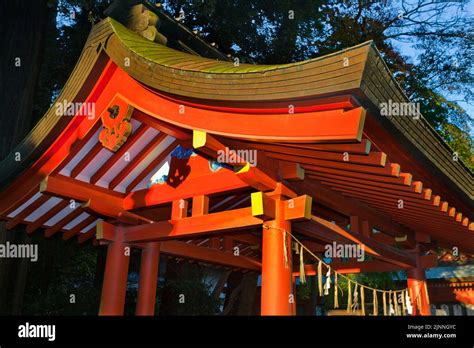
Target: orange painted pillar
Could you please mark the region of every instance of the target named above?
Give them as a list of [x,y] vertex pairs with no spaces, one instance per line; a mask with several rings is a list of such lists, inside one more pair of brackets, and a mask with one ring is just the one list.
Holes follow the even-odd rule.
[[138,297],[136,311],[136,315],[154,315],[155,310],[156,294],[159,267],[160,247],[160,242],[150,242],[142,251],[141,256],[141,260],[138,293]]
[[[263,228],[262,247],[262,260],[261,315],[295,315],[295,297],[293,293],[292,266],[291,238],[289,234],[291,231],[291,222],[284,220],[284,211],[283,206],[284,202],[278,200],[277,203],[275,220],[265,222],[271,228],[267,229]],[[287,246],[288,264],[285,266],[284,246],[285,242]],[[286,241],[284,241],[284,233],[282,229],[287,230]]]
[[104,276],[99,314],[100,315],[123,315],[124,309],[127,283],[130,255],[130,247],[125,243],[118,241],[113,241],[108,246],[107,257]]
[[424,269],[418,266],[418,267],[407,270],[408,275],[407,280],[409,292],[413,309],[412,314],[414,316],[419,315],[423,316],[427,316],[431,314],[430,310],[428,297],[427,290],[425,283],[426,282]]

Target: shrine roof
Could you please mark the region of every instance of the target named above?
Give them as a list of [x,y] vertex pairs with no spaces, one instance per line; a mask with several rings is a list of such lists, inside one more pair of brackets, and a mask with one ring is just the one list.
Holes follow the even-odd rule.
[[[404,104],[408,100],[388,69],[374,44],[370,41],[332,54],[297,63],[261,66],[220,61],[181,52],[141,37],[113,19],[107,18],[93,27],[79,61],[57,100],[79,102],[98,100],[105,85],[123,83],[121,94],[135,90],[122,100],[134,105],[142,118],[132,118],[135,141],[137,156],[143,159],[125,172],[119,163],[121,156],[108,153],[98,141],[99,121],[86,132],[79,123],[94,122],[58,115],[54,105],[15,150],[0,163],[0,189],[10,193],[15,204],[4,200],[3,215],[17,223],[37,222],[35,227],[49,225],[36,217],[54,206],[61,208],[67,201],[49,202],[36,185],[56,171],[72,180],[93,185],[96,189],[113,191],[111,196],[133,195],[136,190],[145,190],[157,163],[144,173],[145,161],[152,161],[152,152],[163,153],[163,140],[170,151],[177,137],[165,132],[157,133],[156,123],[171,124],[185,132],[200,130],[219,137],[223,143],[250,147],[278,160],[301,164],[308,175],[301,186],[303,195],[312,184],[315,195],[328,188],[385,212],[405,226],[426,232],[447,245],[465,243],[467,251],[474,253],[473,228],[473,173],[460,161],[452,161],[452,151],[423,117],[386,117],[380,115],[381,104],[391,101]],[[170,110],[182,102],[200,117],[175,119]],[[39,169],[27,192],[17,180],[33,166]],[[387,197],[404,197],[413,210],[399,211],[387,203]],[[352,137],[336,137],[333,133],[348,125],[342,121],[343,114],[354,121]],[[92,230],[97,217],[83,215],[84,226],[79,225],[81,234]],[[347,149],[352,157],[347,163],[336,156]],[[270,129],[280,132],[271,139],[261,132]],[[204,118],[218,115],[205,125],[199,118]],[[296,113],[290,116],[287,110],[290,105],[295,106]],[[264,127],[264,116],[275,122]],[[142,105],[135,105],[133,97],[142,98]],[[352,207],[344,208],[345,215],[351,216]],[[126,176],[133,171],[139,181]],[[146,148],[150,142],[156,142],[156,148]],[[323,130],[334,131],[319,138]],[[22,198],[12,197],[24,189]],[[73,144],[81,150],[72,154]],[[342,205],[348,202],[346,198],[338,200]],[[57,140],[60,135],[63,139],[60,147]],[[8,186],[16,180],[16,189]],[[313,132],[310,139],[302,136]],[[453,234],[443,233],[448,227]],[[15,160],[18,152],[23,160]],[[166,102],[171,106],[164,111]],[[115,95],[107,95],[110,101]]]

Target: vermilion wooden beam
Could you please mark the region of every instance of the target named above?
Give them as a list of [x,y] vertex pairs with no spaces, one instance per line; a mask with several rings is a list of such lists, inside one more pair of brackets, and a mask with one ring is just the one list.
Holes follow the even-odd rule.
[[234,150],[244,150],[249,152],[254,152],[254,163],[258,168],[260,170],[272,178],[275,182],[292,181],[300,181],[304,179],[304,169],[299,164],[286,161],[281,161],[270,157],[265,154],[264,151],[259,151],[252,147],[249,142],[237,141],[227,138],[221,138],[221,142]]
[[412,182],[410,186],[397,184],[372,181],[368,182],[367,180],[336,175],[337,174],[315,173],[310,175],[313,178],[318,179],[318,181],[325,181],[347,185],[362,185],[366,187],[372,187],[376,189],[381,188],[398,192],[421,193],[423,189],[423,184],[419,181]]
[[208,214],[209,210],[209,197],[204,195],[200,195],[200,196],[193,197],[192,204],[192,216],[199,216],[203,215]]
[[327,180],[325,180],[320,182],[325,185],[341,192],[348,193],[354,192],[362,195],[366,194],[371,197],[377,197],[386,198],[396,202],[400,199],[407,202],[411,202],[416,205],[423,206],[428,206],[433,207],[433,203],[431,201],[431,190],[425,189],[421,194],[405,192],[398,192],[394,190],[390,190],[356,184],[349,184],[337,183]]
[[[374,260],[359,262],[355,260],[350,260],[346,262],[341,262],[336,259],[332,259],[330,264],[332,269],[336,270],[340,273],[345,274],[355,273],[376,272],[393,272],[398,271],[405,270],[408,268],[386,262],[378,260]],[[306,275],[311,276],[317,275],[317,266],[314,264],[305,264],[304,268]],[[299,276],[299,265],[294,268],[293,275],[295,276]]]
[[133,116],[133,118],[158,130],[177,139],[184,140],[191,139],[191,135],[190,131],[175,126],[169,123],[165,122],[146,114],[140,110],[135,109]]
[[274,141],[307,142],[322,140],[329,140],[360,141],[362,137],[363,126],[365,119],[366,111],[361,107],[357,107],[350,110],[335,110],[315,112],[306,112],[291,114],[286,113],[278,114],[273,113],[257,115],[248,112],[245,108],[241,108],[242,113],[209,110],[191,105],[186,106],[183,115],[182,103],[168,98],[164,98],[142,87],[123,72],[120,76],[127,82],[125,86],[118,86],[122,95],[129,100],[133,100],[140,105],[143,112],[170,124],[190,130],[200,130],[217,135],[244,138],[250,137],[257,140]]
[[[232,158],[233,162],[231,163],[227,163],[230,159],[224,157],[225,163],[238,168],[237,172],[241,179],[246,182],[251,186],[264,191],[274,189],[276,185],[276,180],[259,168],[252,167],[250,163],[245,159],[236,156]],[[199,153],[215,160],[219,160],[219,152],[226,153],[228,148],[214,137],[204,131],[194,130],[193,133],[193,148]],[[232,150],[240,150],[238,147]]]
[[376,196],[372,196],[366,193],[359,193],[355,191],[347,191],[342,189],[340,190],[345,195],[356,198],[374,206],[387,208],[398,213],[410,215],[427,218],[433,220],[446,223],[453,227],[457,224],[462,225],[456,222],[454,218],[447,215],[440,214],[436,207],[428,204],[424,205],[412,201],[405,198],[403,203],[404,209],[398,208],[398,197],[384,199],[384,198]]
[[313,174],[317,175],[320,173],[335,174],[344,176],[352,178],[362,179],[367,181],[371,181],[391,184],[400,185],[410,186],[412,182],[412,177],[392,176],[387,176],[379,175],[378,173],[360,172],[353,171],[341,169],[337,169],[328,167],[308,165],[303,165],[303,167],[306,171],[306,174],[311,177]]
[[[384,207],[379,207],[380,210],[393,215],[394,219],[395,218],[402,223],[412,225],[415,230],[435,236],[439,236],[444,234],[444,231],[449,230],[458,235],[453,236],[453,241],[457,239],[457,237],[462,238],[468,237],[464,234],[469,231],[463,226],[455,225],[433,219],[432,216],[425,217],[418,214],[405,214],[396,210],[392,210],[388,208]],[[465,240],[463,246],[467,246],[467,244],[471,244],[471,241]],[[452,245],[458,245],[457,243]],[[464,235],[465,237],[461,237]]]
[[355,143],[339,144],[335,143],[323,144],[325,143],[317,144],[311,144],[295,143],[297,144],[289,143],[279,143],[286,147],[290,147],[321,151],[341,153],[348,152],[346,153],[353,154],[366,155],[370,154],[371,144],[370,140],[366,139],[362,139],[360,143]]
[[323,168],[336,169],[358,173],[369,174],[385,177],[400,177],[400,168],[399,164],[387,162],[383,167],[381,166],[359,164],[355,164],[349,161],[347,162],[339,162],[314,158],[302,157],[277,153],[268,153],[268,156],[281,160],[300,163],[304,168],[308,168],[308,170],[315,169],[316,171],[321,167]]
[[140,139],[149,128],[148,126],[141,124],[127,139],[125,143],[100,167],[95,174],[91,176],[90,181],[91,184],[94,184],[104,175],[111,169],[113,165],[119,161],[124,161],[125,154],[129,151],[132,146]]
[[124,195],[120,193],[74,179],[60,175],[49,176],[42,181],[40,187],[40,192],[47,195],[51,195],[67,199],[73,199],[79,202],[86,202],[80,207],[92,215],[111,217],[123,222],[130,224],[149,223],[152,221],[131,212],[125,211],[123,207],[123,203]]
[[84,243],[88,240],[93,238],[95,236],[96,232],[96,226],[93,226],[90,230],[84,233],[81,233],[78,237],[78,241],[80,244]]
[[376,198],[372,198],[365,196],[360,196],[351,194],[347,194],[348,197],[355,197],[361,201],[370,204],[378,209],[384,209],[389,211],[393,211],[393,216],[400,216],[413,217],[415,220],[424,218],[428,220],[427,223],[431,223],[434,222],[446,225],[448,227],[457,228],[463,226],[447,216],[440,216],[439,212],[414,205],[410,202],[405,202],[403,210],[397,207],[398,203],[396,200],[390,201],[380,200]]
[[249,147],[262,151],[265,151],[269,157],[275,157],[286,160],[290,160],[292,158],[293,160],[301,163],[318,165],[321,162],[314,161],[313,163],[312,159],[316,159],[328,161],[340,162],[358,164],[373,166],[384,167],[386,163],[387,157],[385,153],[381,152],[372,152],[366,155],[351,154],[342,152],[343,153],[328,152],[283,146],[279,145],[258,143],[249,143]]
[[[219,158],[219,152],[224,154],[227,152],[228,148],[212,136],[203,131],[195,130],[193,132],[193,148],[199,153],[206,157],[210,158],[215,159]],[[233,166],[242,167],[248,163],[245,159],[241,158],[237,156],[232,157],[232,162],[221,162],[229,164]],[[223,159],[231,159],[224,156],[223,155]]]
[[305,171],[304,170],[300,165],[299,163],[293,163],[282,161],[278,161],[278,165],[279,171],[278,170],[280,180],[291,181],[299,181],[304,180],[305,175]]
[[361,222],[358,216],[350,216],[350,231],[356,233],[361,233]]
[[223,247],[224,251],[229,252],[233,252],[234,240],[229,237],[225,236],[223,238]]
[[[32,188],[30,192],[29,192],[24,196],[20,199],[17,200],[13,203],[5,210],[3,214],[0,214],[0,219],[8,219],[7,216],[10,215],[20,207],[28,201],[37,193],[38,189],[38,187],[34,187],[36,188]],[[1,197],[0,200],[1,202]]]
[[[293,198],[282,202],[284,215],[283,218],[286,220],[299,221],[311,218],[312,198],[306,194],[302,196]],[[276,206],[275,199],[271,195],[271,193],[267,194],[262,192],[254,192],[251,196],[252,215],[260,218],[265,221],[275,219]]]
[[298,197],[292,198],[283,202],[284,206],[284,219],[289,220],[295,222],[307,220],[311,218],[312,204],[312,197],[308,195],[303,195]]
[[83,229],[92,223],[96,220],[96,218],[92,216],[90,216],[84,220],[71,229],[72,230],[67,231],[63,234],[63,238],[64,240],[68,240],[80,234],[81,230]]
[[453,224],[445,221],[435,219],[432,215],[426,216],[416,213],[402,212],[396,209],[389,208],[385,206],[378,206],[377,208],[391,215],[399,221],[403,222],[404,224],[408,224],[412,225],[414,229],[427,233],[434,234],[439,234],[444,233],[445,230],[449,230],[463,233],[468,231],[466,228],[460,225]]
[[[251,105],[242,105],[242,102],[223,101],[208,101],[204,104],[196,102],[189,98],[181,97],[178,99],[166,96],[170,100],[184,105],[197,107],[208,110],[221,111],[226,111],[234,113],[242,113],[246,114],[250,113],[259,115],[262,114],[270,114],[277,113],[284,114],[288,113],[289,108],[288,101],[273,101],[270,107],[267,102],[261,103],[251,103]],[[345,95],[338,95],[327,97],[322,97],[299,100],[294,100],[293,104],[295,113],[313,111],[339,110],[344,109],[352,109],[361,105],[350,93]]]
[[177,241],[166,241],[161,243],[161,252],[172,256],[188,258],[203,262],[220,265],[228,267],[245,269],[257,271],[260,271],[261,267],[261,263],[257,260],[243,256],[234,256],[231,247],[228,251],[222,251],[204,247],[200,247],[195,245]]
[[317,197],[317,201],[326,206],[347,216],[356,215],[366,220],[370,221],[376,227],[388,234],[400,236],[408,235],[412,236],[414,232],[394,221],[389,216],[361,203],[359,201],[349,198],[334,190],[332,190],[315,181],[306,181],[301,183],[297,182],[291,184],[291,188],[297,188],[299,192],[309,194],[313,197]]
[[37,209],[40,207],[50,199],[50,197],[46,195],[44,195],[39,198],[35,200],[32,204],[27,207],[13,218],[10,220],[6,222],[5,226],[7,230],[13,229],[15,227],[19,224],[32,213]]
[[35,221],[27,226],[26,231],[30,234],[42,226],[50,219],[65,208],[71,203],[65,200],[62,200],[46,213],[40,217]]
[[106,216],[117,217],[123,210],[123,195],[110,190],[67,177],[59,175],[54,176],[49,176],[42,181],[40,187],[40,192],[49,195],[60,197],[66,199],[73,199],[79,202],[88,202],[84,207],[93,210],[98,213]]
[[[251,216],[251,208],[243,208],[233,210],[192,217],[183,218],[172,220],[134,226],[120,227],[121,237],[122,241],[138,243],[137,242],[171,240],[169,239],[197,238],[200,236],[239,230],[263,225],[261,219]],[[97,240],[113,240],[117,239],[114,230],[113,225],[103,221],[98,223],[97,228]]]
[[109,184],[109,188],[113,190],[145,159],[154,149],[160,145],[166,137],[166,133],[162,132],[155,136],[155,137],[151,142],[147,144],[146,148],[141,151],[137,156],[132,159],[127,165],[116,177],[111,180]]
[[182,199],[178,200],[173,200],[172,205],[171,220],[175,220],[179,219],[186,218],[188,213],[188,201],[184,200],[185,199]]
[[131,192],[146,176],[150,175],[153,170],[162,162],[179,143],[180,142],[176,140],[160,153],[140,174],[126,187],[125,191],[127,194]]
[[267,191],[274,190],[278,182],[270,176],[259,169],[259,168],[251,166],[252,165],[248,164],[242,168],[236,173],[238,177],[249,185],[261,191]]
[[[434,219],[433,216],[421,216],[420,214],[416,213],[409,214],[405,212],[401,212],[396,209],[397,208],[393,209],[381,206],[377,206],[377,208],[386,213],[392,215],[396,219],[402,223],[408,225],[412,226],[414,229],[425,233],[429,233],[434,235],[438,235],[447,229],[449,229],[456,233],[461,232],[468,232],[466,231],[462,231],[465,227],[453,225],[439,220]],[[459,238],[462,235],[458,235]]]
[[314,225],[314,230],[321,229],[335,233],[356,244],[363,246],[365,252],[381,260],[405,267],[413,267],[416,263],[415,258],[408,254],[400,250],[384,245],[362,235],[358,234],[357,236],[344,230],[338,226],[318,217],[313,216],[309,226]]
[[226,169],[222,169],[216,172],[192,178],[188,178],[175,188],[168,185],[153,185],[148,189],[136,191],[128,194],[124,201],[124,209],[129,210],[154,206],[180,199],[186,199],[201,195],[207,195],[215,193],[228,192],[238,190],[249,186],[231,171]]
[[209,239],[209,248],[219,249],[220,247],[220,238],[218,237],[212,237],[210,238]]
[[57,233],[58,232],[65,226],[70,222],[83,213],[83,211],[81,208],[77,208],[73,210],[72,210],[70,214],[67,215],[59,221],[54,225],[50,227],[45,230],[45,237],[50,237]]

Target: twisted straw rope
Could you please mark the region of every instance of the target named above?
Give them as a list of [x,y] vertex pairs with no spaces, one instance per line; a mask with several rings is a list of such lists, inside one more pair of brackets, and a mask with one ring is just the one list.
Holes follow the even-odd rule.
[[299,241],[293,234],[282,228],[274,227],[269,226],[264,224],[264,229],[273,229],[280,230],[287,234],[303,249],[314,258],[325,266],[333,271],[333,272],[338,274],[338,277],[341,277],[345,279],[349,282],[351,282],[363,288],[382,293],[390,293],[388,292],[397,293],[401,293],[408,290],[408,287],[401,290],[384,290],[371,287],[360,283],[351,279],[343,274],[338,272],[332,268],[329,264],[325,263],[322,259],[315,254]]

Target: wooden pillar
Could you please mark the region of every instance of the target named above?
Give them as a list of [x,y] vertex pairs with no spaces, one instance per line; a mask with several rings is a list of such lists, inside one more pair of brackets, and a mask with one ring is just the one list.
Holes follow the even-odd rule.
[[108,246],[107,257],[104,276],[99,314],[100,315],[123,315],[124,309],[127,283],[130,254],[130,250],[128,244],[118,241],[112,241]]
[[423,268],[419,266],[415,268],[409,269],[407,272],[408,275],[407,280],[411,301],[413,309],[412,314],[414,316],[418,315],[427,316],[431,314],[430,310],[426,284],[425,273]]
[[[291,223],[284,219],[284,201],[277,200],[276,205],[276,213],[275,220],[265,222],[271,228],[263,229],[262,246],[262,276],[261,299],[261,315],[294,315],[294,305],[295,297],[293,293],[291,237],[290,238],[291,228]],[[288,264],[285,266],[284,246],[283,242],[287,244],[287,249]],[[287,231],[285,242],[283,229]]]
[[136,315],[154,315],[155,313],[156,292],[159,268],[160,248],[160,242],[149,242],[142,251],[141,256],[141,260],[139,280],[138,295],[136,311]]

